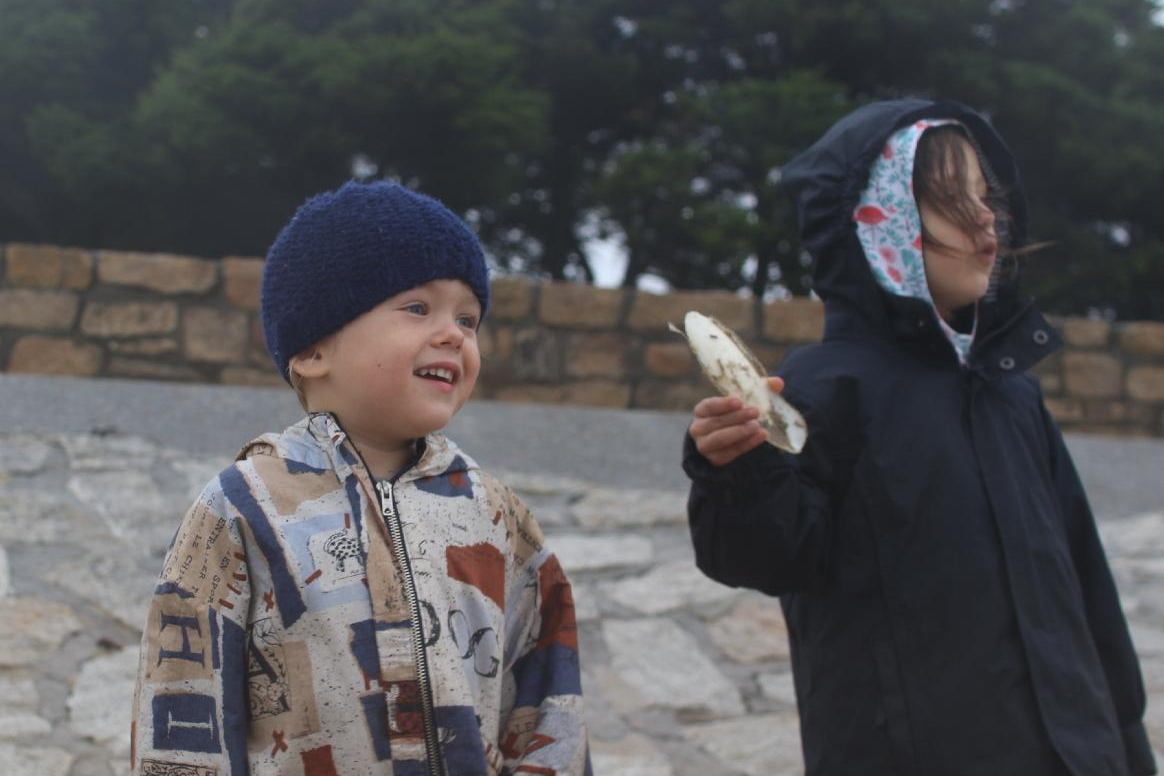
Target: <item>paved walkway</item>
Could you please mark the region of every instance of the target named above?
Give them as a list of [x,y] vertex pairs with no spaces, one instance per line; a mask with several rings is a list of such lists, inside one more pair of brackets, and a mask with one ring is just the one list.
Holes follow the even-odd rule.
[[[7,776],[115,776],[128,773],[128,726],[141,623],[165,547],[184,508],[206,481],[225,465],[243,437],[293,419],[298,410],[284,392],[0,376],[0,774]],[[609,412],[481,403],[458,418],[454,436],[529,501],[575,584],[595,768],[599,776],[778,776],[802,773],[785,634],[777,603],[758,594],[724,588],[705,579],[694,569],[684,519],[684,479],[678,469],[678,441],[686,419],[674,414]],[[1093,496],[1150,689],[1149,728],[1157,750],[1164,744],[1164,484],[1164,443],[1072,438],[1071,443]],[[1122,482],[1106,475],[1114,461]]]

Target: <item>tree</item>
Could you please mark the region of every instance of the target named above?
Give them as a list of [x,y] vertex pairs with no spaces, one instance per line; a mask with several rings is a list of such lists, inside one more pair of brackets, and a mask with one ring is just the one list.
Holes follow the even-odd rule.
[[1049,309],[1062,313],[1104,308],[1124,317],[1164,317],[1164,298],[1149,292],[1163,279],[1164,229],[1155,212],[1164,195],[1164,30],[1152,22],[1152,0],[724,0],[280,0],[195,0],[173,5],[131,0],[0,0],[0,163],[0,238],[201,254],[261,253],[301,199],[353,176],[388,177],[422,188],[469,217],[503,268],[557,278],[589,279],[584,230],[597,216],[604,229],[625,233],[631,251],[626,286],[650,272],[679,287],[721,287],[763,294],[803,290],[805,276],[789,201],[779,189],[779,168],[843,113],[869,99],[910,95],[960,99],[985,111],[1008,140],[1021,165],[1032,204],[1033,237],[1055,244],[1025,261],[1027,278]]
[[355,173],[396,179],[421,188],[458,211],[495,207],[505,200],[519,173],[514,150],[541,144],[541,96],[516,82],[519,61],[493,5],[378,0],[329,6],[325,14],[319,4],[243,0],[220,37],[182,52],[139,102],[136,124],[154,155],[150,171],[168,196],[167,207],[198,214],[174,239],[205,254],[224,242],[238,250],[261,253],[293,208],[309,194],[335,187]]
[[0,0],[0,36],[6,43],[0,50],[0,157],[6,174],[0,180],[0,233],[7,239],[40,240],[102,244],[101,222],[117,205],[129,160],[119,156],[117,139],[124,127],[126,112],[157,69],[164,67],[173,48],[193,39],[200,31],[216,24],[230,7],[230,0],[207,0],[165,6],[143,0],[111,0],[97,4],[81,4],[65,0]]

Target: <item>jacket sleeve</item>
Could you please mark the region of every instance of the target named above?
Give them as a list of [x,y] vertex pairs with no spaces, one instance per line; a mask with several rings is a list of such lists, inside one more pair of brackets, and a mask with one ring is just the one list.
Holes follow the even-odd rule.
[[793,401],[805,416],[810,431],[806,445],[799,455],[791,455],[766,443],[721,468],[713,465],[699,453],[689,432],[685,437],[683,466],[691,481],[688,502],[688,519],[698,567],[709,577],[729,586],[752,588],[773,596],[810,589],[821,583],[829,565],[834,497],[847,478],[838,468],[823,415],[808,410],[803,402]]
[[500,747],[503,760],[502,774],[531,773],[552,773],[561,776],[591,776],[591,768],[582,695],[577,631],[572,588],[556,556],[545,547],[541,531],[526,506],[511,492],[504,512],[515,542],[513,572],[508,576],[506,609],[507,639],[503,698],[500,719]]
[[166,555],[163,569],[149,607],[141,645],[131,733],[131,772],[136,776],[155,776],[179,771],[216,773],[220,776],[240,776],[248,773],[246,746],[247,720],[245,625],[248,617],[250,591],[244,546],[237,522],[228,518],[222,492],[212,483],[186,514]]
[[1154,758],[1143,723],[1146,701],[1139,664],[1120,603],[1117,589],[1102,546],[1093,514],[1072,459],[1056,423],[1044,406],[1042,410],[1051,450],[1051,473],[1061,507],[1064,511],[1070,547],[1081,589],[1092,636],[1104,669],[1123,737],[1130,775],[1139,776],[1156,773]]

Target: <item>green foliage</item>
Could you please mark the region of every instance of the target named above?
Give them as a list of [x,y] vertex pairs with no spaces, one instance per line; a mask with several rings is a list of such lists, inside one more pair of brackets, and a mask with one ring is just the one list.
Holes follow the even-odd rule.
[[1032,237],[1055,245],[1027,259],[1024,273],[1045,306],[1057,312],[1113,311],[1121,317],[1164,317],[1164,296],[1150,293],[1164,278],[1164,111],[1164,29],[1153,23],[1151,0],[724,0],[189,0],[177,4],[138,0],[0,0],[0,241],[25,240],[215,255],[261,253],[302,198],[356,175],[390,177],[419,187],[469,216],[503,268],[555,277],[589,278],[583,225],[624,235],[629,260],[627,286],[649,272],[680,288],[721,287],[761,294],[803,293],[806,278],[788,200],[779,187],[779,167],[841,115],[867,99],[912,94],[958,99],[986,110],[1016,153],[1032,200]]

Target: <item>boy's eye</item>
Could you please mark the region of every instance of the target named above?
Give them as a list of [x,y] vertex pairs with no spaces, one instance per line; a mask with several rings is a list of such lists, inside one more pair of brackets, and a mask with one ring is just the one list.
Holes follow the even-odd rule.
[[425,314],[426,308],[422,303],[416,302],[407,305],[402,309],[407,312],[419,315]]
[[466,328],[475,329],[477,325],[477,320],[476,316],[468,315],[462,315],[457,318],[458,325]]

